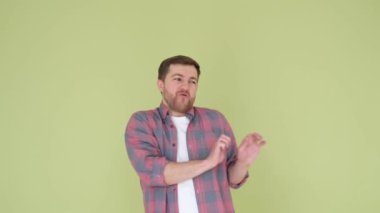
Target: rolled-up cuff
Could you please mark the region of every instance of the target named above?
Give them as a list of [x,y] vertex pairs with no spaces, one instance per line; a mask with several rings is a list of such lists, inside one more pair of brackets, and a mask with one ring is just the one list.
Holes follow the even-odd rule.
[[151,183],[149,183],[149,185],[154,186],[167,186],[166,181],[165,183],[164,172],[165,166],[166,166],[168,162],[165,158],[161,157],[161,158],[154,159],[153,162],[151,174],[151,178],[150,176]]
[[249,176],[249,175],[248,171],[247,173],[243,179],[239,183],[235,184],[229,183],[231,184],[229,184],[231,188],[237,189],[241,187],[247,180]]

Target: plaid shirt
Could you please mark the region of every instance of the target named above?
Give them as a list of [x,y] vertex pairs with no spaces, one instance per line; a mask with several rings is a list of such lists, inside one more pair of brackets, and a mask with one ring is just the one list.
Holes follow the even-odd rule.
[[[169,161],[176,162],[177,154],[177,131],[170,117],[168,107],[162,103],[160,107],[153,110],[136,112],[131,117],[128,123],[125,134],[125,141],[129,158],[132,164],[139,176],[140,182],[144,197],[144,202],[145,212],[166,213],[178,213],[177,192],[177,184],[169,185],[165,183],[163,174],[164,168]],[[190,121],[187,131],[187,142],[189,157],[190,160],[206,159],[211,149],[221,134],[231,137],[232,143],[227,153],[227,159],[212,169],[205,172],[198,176],[193,178],[199,212],[202,213],[230,213],[234,212],[232,200],[229,187],[237,188],[247,179],[248,174],[241,183],[235,185],[229,184],[228,177],[228,168],[235,163],[237,151],[236,142],[231,128],[224,116],[220,113],[214,110],[204,108],[194,107],[186,114]]]

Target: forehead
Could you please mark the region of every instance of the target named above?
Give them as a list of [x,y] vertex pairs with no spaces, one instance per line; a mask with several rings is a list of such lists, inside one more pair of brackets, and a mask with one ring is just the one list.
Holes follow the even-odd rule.
[[168,76],[178,75],[179,74],[185,77],[192,78],[198,78],[198,76],[196,68],[192,65],[175,64],[171,64],[169,67]]

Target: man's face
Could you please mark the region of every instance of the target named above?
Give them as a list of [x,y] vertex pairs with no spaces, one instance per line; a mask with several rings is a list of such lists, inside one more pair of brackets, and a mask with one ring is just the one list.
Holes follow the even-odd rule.
[[162,80],[157,80],[157,85],[159,89],[162,94],[163,99],[163,103],[167,105],[170,111],[171,115],[176,116],[182,116],[191,109],[194,103],[196,95],[198,84],[198,77],[196,68],[191,65],[173,64],[169,66],[169,70],[163,82]]

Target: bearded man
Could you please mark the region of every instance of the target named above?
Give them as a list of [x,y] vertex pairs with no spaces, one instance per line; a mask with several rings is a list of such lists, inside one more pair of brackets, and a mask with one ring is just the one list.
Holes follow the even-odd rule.
[[157,85],[163,100],[158,108],[151,110],[135,112],[129,120],[125,133],[125,142],[129,158],[140,179],[140,184],[143,192],[145,212],[150,213],[156,212],[163,213],[233,213],[234,209],[229,187],[238,188],[248,179],[248,170],[259,153],[261,148],[266,142],[258,133],[250,133],[242,141],[238,148],[232,130],[227,120],[220,112],[211,109],[194,106],[200,74],[200,65],[193,59],[186,56],[179,55],[163,60],[159,67]]

